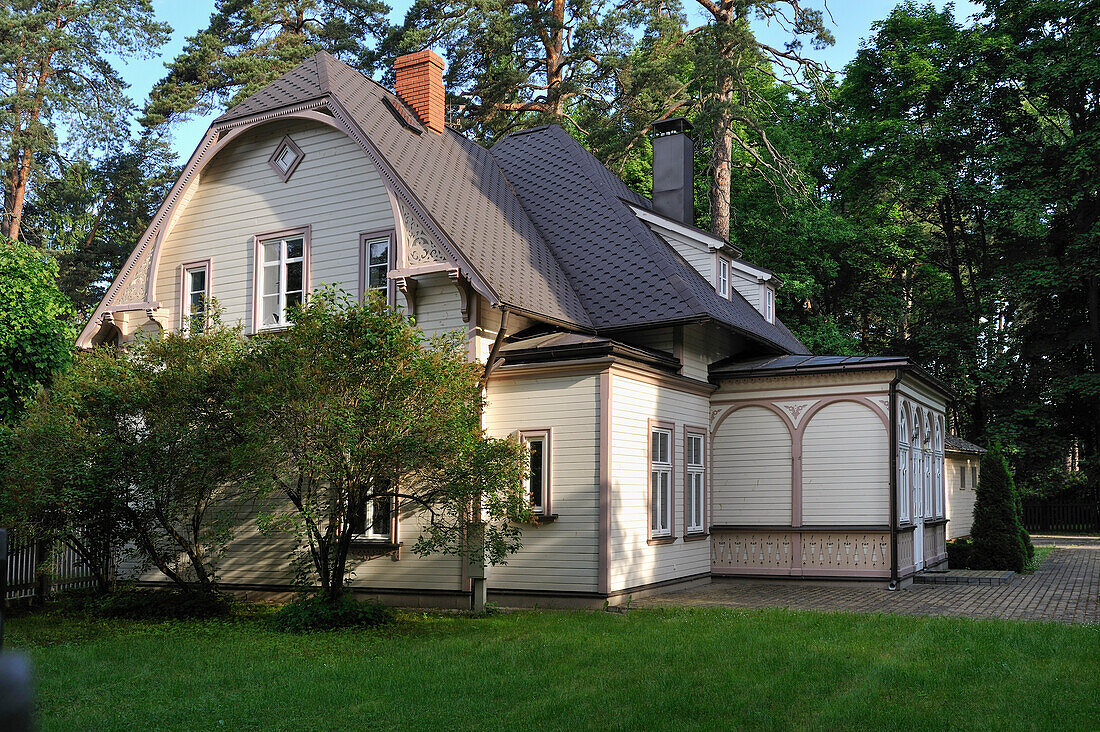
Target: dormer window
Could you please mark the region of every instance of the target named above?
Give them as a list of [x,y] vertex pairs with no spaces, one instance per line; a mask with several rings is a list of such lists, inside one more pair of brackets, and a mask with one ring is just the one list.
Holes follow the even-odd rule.
[[728,299],[730,295],[729,291],[730,283],[730,264],[728,260],[719,256],[718,261],[717,292],[720,296]]
[[304,157],[304,153],[289,136],[284,136],[269,159],[268,164],[284,183],[288,180]]
[[764,312],[765,318],[769,323],[775,323],[775,296],[774,289],[770,287],[765,287],[765,308]]

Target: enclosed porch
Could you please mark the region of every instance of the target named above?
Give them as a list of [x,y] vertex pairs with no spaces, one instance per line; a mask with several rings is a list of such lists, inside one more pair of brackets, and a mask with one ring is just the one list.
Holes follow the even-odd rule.
[[904,359],[787,356],[711,368],[721,386],[712,398],[711,448],[712,480],[711,572],[715,575],[900,581],[946,560],[946,531],[943,435],[947,390]]

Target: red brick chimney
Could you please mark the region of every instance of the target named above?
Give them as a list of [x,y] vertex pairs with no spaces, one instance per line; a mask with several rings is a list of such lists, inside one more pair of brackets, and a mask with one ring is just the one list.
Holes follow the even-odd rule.
[[401,56],[396,59],[394,65],[396,78],[395,93],[415,111],[426,127],[441,134],[445,126],[445,96],[442,75],[444,60],[429,49],[418,52]]

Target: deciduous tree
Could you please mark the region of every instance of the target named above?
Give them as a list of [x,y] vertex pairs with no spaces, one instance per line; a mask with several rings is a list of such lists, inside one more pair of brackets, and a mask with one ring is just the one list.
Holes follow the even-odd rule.
[[32,398],[40,387],[68,364],[72,340],[74,336],[72,306],[58,288],[58,267],[54,258],[29,245],[0,237],[0,422],[12,422],[21,415],[28,399]]
[[260,479],[291,504],[290,514],[269,515],[268,525],[290,529],[302,544],[310,583],[319,582],[326,598],[339,598],[349,578],[348,556],[356,533],[356,516],[419,516],[423,528],[414,548],[419,553],[441,552],[461,555],[468,560],[498,563],[518,548],[519,532],[511,520],[525,515],[520,446],[516,442],[485,437],[480,426],[482,399],[479,381],[482,367],[468,361],[465,346],[454,337],[427,339],[405,316],[376,297],[357,305],[345,294],[329,289],[314,293],[307,305],[290,313],[288,331],[261,339],[239,397],[252,462],[261,468]]

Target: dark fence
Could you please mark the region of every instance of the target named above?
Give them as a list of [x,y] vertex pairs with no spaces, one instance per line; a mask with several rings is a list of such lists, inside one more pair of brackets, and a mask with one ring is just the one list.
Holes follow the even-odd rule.
[[1056,502],[1024,501],[1024,520],[1026,528],[1032,532],[1072,532],[1076,533],[1093,532],[1100,532],[1100,506],[1092,502]]
[[95,583],[94,575],[77,553],[66,545],[51,546],[47,543],[20,538],[15,532],[8,531],[7,591],[4,599],[13,600],[27,599],[57,591],[93,587]]

